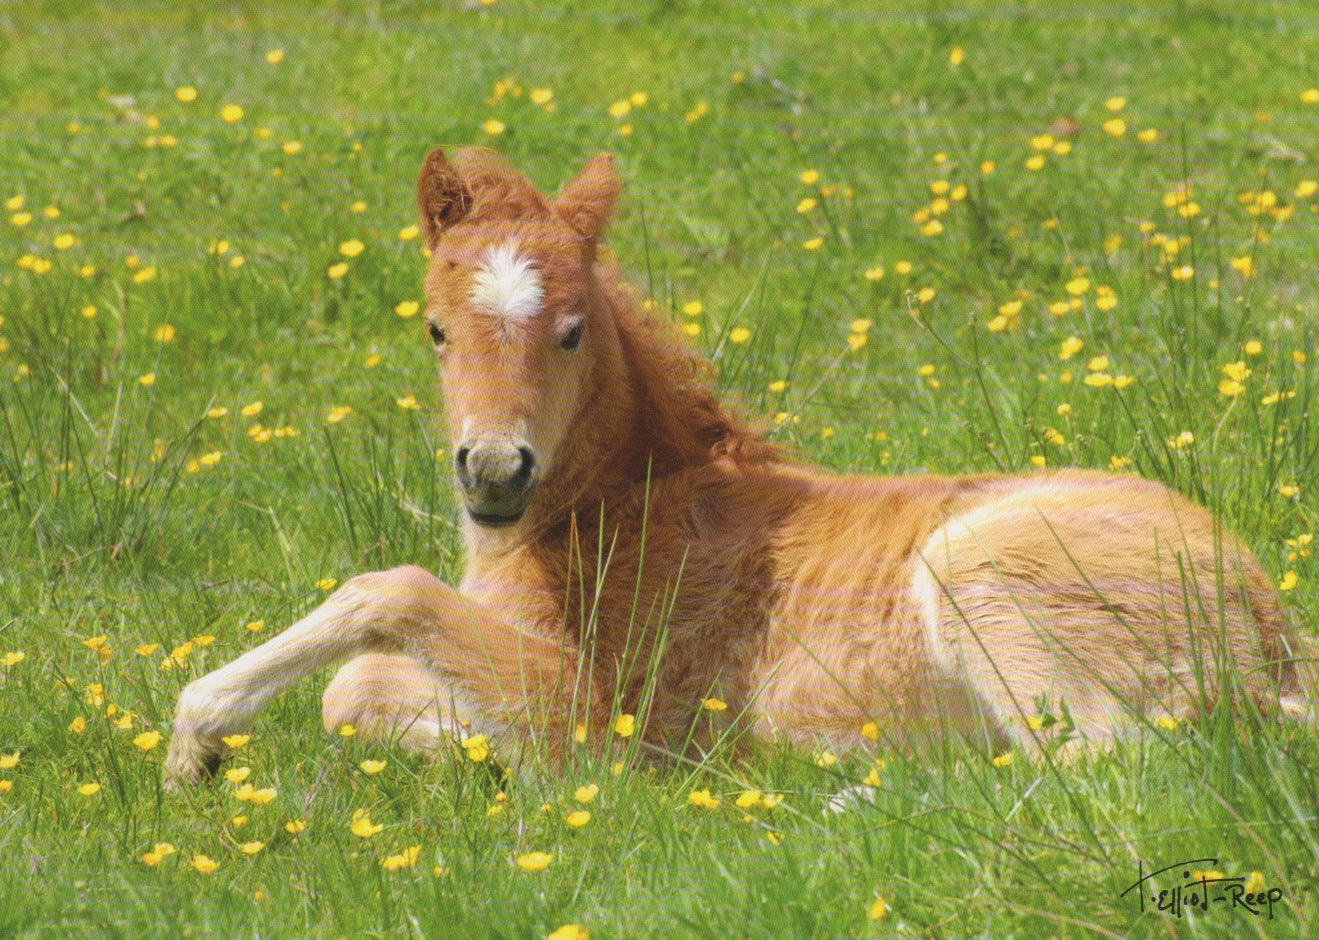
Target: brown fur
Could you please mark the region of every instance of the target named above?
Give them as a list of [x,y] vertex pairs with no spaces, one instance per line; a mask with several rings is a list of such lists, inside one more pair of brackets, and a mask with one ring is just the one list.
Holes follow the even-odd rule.
[[[1205,511],[1153,481],[1081,471],[974,477],[837,477],[790,461],[717,402],[704,363],[683,348],[670,327],[641,317],[597,242],[620,189],[608,157],[597,158],[555,201],[543,196],[505,162],[486,151],[464,151],[452,165],[436,150],[424,166],[417,193],[433,254],[426,280],[428,324],[446,332],[440,367],[454,452],[471,442],[526,446],[537,455],[538,484],[519,522],[496,530],[466,519],[467,563],[458,591],[413,566],[359,576],[286,633],[187,688],[181,698],[168,768],[174,777],[193,780],[219,761],[221,736],[247,727],[266,700],[318,667],[351,657],[324,695],[326,727],[349,723],[426,749],[458,718],[490,731],[540,737],[548,755],[559,755],[580,723],[596,744],[609,735],[612,715],[642,710],[652,663],[655,689],[641,734],[659,749],[680,748],[694,723],[709,744],[701,702],[715,695],[730,707],[713,718],[717,734],[737,718],[757,736],[853,745],[870,719],[895,743],[951,730],[1030,741],[1037,699],[1067,703],[1083,735],[1101,740],[1145,714],[1191,715],[1229,694],[1268,708],[1280,700],[1305,708],[1287,621],[1258,562]],[[516,324],[473,309],[473,273],[491,247],[512,240],[531,258],[544,292],[539,314]],[[586,325],[581,347],[569,355],[559,345],[578,319]]]

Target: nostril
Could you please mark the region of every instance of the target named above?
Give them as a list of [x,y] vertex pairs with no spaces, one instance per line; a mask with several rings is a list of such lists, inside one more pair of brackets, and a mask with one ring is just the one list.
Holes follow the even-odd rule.
[[514,481],[517,486],[525,486],[530,480],[535,467],[535,454],[529,447],[521,446],[518,450],[521,462]]

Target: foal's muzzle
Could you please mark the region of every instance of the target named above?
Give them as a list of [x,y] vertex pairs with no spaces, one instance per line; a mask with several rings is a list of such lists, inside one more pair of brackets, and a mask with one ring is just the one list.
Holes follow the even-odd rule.
[[467,440],[459,446],[454,457],[455,476],[461,488],[465,506],[472,520],[483,526],[498,527],[516,523],[522,516],[538,482],[537,465],[534,452],[524,441],[499,441]]

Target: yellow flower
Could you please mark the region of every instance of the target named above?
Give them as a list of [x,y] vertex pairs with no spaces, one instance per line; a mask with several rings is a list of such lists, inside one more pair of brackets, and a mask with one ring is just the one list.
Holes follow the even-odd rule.
[[713,810],[718,808],[720,804],[719,798],[711,795],[708,789],[694,790],[689,793],[687,797],[687,801],[689,805],[700,807]]
[[241,120],[244,115],[244,111],[241,106],[233,103],[228,103],[221,108],[219,115],[222,121],[232,124]]
[[727,709],[727,704],[723,701],[715,697],[711,697],[704,700],[702,705],[705,710],[712,712],[721,712]]
[[574,797],[576,801],[582,804],[587,804],[594,800],[599,792],[599,786],[593,783],[581,786],[575,790]]
[[420,410],[422,406],[417,401],[414,395],[410,394],[396,399],[396,404],[400,409],[407,410]]
[[84,733],[86,726],[86,722],[84,716],[78,716],[69,724],[68,729],[71,734],[80,734]]
[[1114,470],[1121,470],[1130,462],[1130,458],[1113,454],[1110,458],[1110,467]]
[[225,771],[225,776],[226,780],[236,785],[240,784],[247,780],[250,774],[250,768],[246,766],[231,768]]
[[419,302],[412,300],[398,302],[394,309],[395,313],[401,318],[407,319],[413,316],[419,311],[420,307]]
[[1158,140],[1159,132],[1156,128],[1147,128],[1140,131],[1137,136],[1140,141],[1147,144],[1154,143]]
[[145,387],[149,387],[154,385],[156,381],[156,375],[153,371],[139,376],[137,380],[139,384]]
[[275,48],[270,50],[266,53],[265,58],[268,64],[275,65],[283,61],[285,54],[282,49]]
[[215,872],[220,867],[218,862],[213,860],[204,854],[197,854],[190,860],[190,865],[197,871],[202,874],[210,874]]
[[490,754],[490,749],[486,734],[478,734],[473,736],[463,738],[461,744],[471,761],[480,763],[486,761]]
[[807,213],[813,210],[817,204],[817,200],[811,197],[805,197],[799,201],[796,207],[796,212],[803,214]]
[[0,770],[7,770],[11,769],[17,765],[21,757],[21,752],[17,751],[11,754],[0,754]]
[[149,751],[155,748],[160,742],[162,735],[156,731],[149,731],[138,735],[133,740],[133,744],[140,749],[144,751]]
[[346,275],[349,269],[349,265],[345,262],[339,262],[328,266],[326,273],[327,277],[331,279],[339,279]]
[[802,243],[802,247],[807,250],[812,251],[816,250],[824,244],[824,238],[820,236],[816,236],[807,240]]
[[380,773],[387,766],[387,761],[383,760],[378,760],[366,759],[359,763],[360,769],[367,774],[372,775]]
[[816,766],[825,769],[832,767],[837,763],[837,757],[827,750],[816,756],[815,761]]
[[339,727],[338,733],[341,737],[348,738],[355,736],[356,732],[356,728],[352,724],[346,723]]
[[16,227],[24,227],[31,223],[33,217],[31,213],[27,212],[16,212],[11,217],[11,223]]
[[1090,281],[1084,277],[1078,277],[1069,281],[1065,286],[1066,291],[1074,296],[1082,296],[1090,289]]
[[616,721],[614,729],[615,733],[621,737],[626,738],[630,737],[634,733],[636,725],[635,715],[627,714],[621,714]]
[[1307,104],[1319,104],[1319,88],[1312,88],[1301,92],[1300,97],[1301,102]]
[[883,919],[891,909],[884,898],[877,896],[867,910],[867,918],[872,921],[877,921]]
[[95,795],[100,792],[101,788],[100,784],[96,782],[89,782],[78,787],[78,792],[85,797],[90,797]]
[[5,654],[3,658],[0,658],[0,664],[6,667],[11,667],[21,662],[26,658],[26,654],[21,651],[12,651]]
[[394,871],[404,868],[413,868],[419,857],[421,849],[419,845],[414,845],[397,854],[387,856],[380,861],[380,865],[387,871]]
[[1127,128],[1126,122],[1120,118],[1113,118],[1104,122],[1102,126],[1103,131],[1110,136],[1119,137],[1125,135]]
[[354,258],[361,254],[365,246],[363,242],[355,238],[340,243],[339,252],[346,257],[350,258]]
[[384,829],[383,825],[373,823],[370,817],[369,810],[359,809],[354,812],[350,830],[354,835],[364,839],[373,837]]
[[303,148],[302,142],[291,140],[283,143],[281,148],[283,153],[287,155],[297,155]]
[[1246,881],[1244,887],[1245,894],[1258,894],[1264,890],[1266,886],[1266,881],[1262,872],[1256,871],[1252,871]]
[[1084,347],[1083,341],[1072,335],[1062,342],[1059,355],[1059,359],[1065,361],[1071,358]]
[[1278,487],[1278,490],[1281,495],[1286,498],[1293,498],[1299,494],[1299,486],[1292,484],[1283,484]]
[[57,250],[66,250],[70,248],[74,245],[74,236],[68,233],[64,233],[55,237],[52,241],[52,246]]
[[949,64],[955,67],[961,65],[965,59],[965,52],[962,46],[955,46],[950,50],[948,58]]
[[132,279],[135,284],[140,284],[148,282],[156,278],[159,270],[154,266],[147,266],[141,268],[134,273]]
[[158,342],[164,344],[171,342],[174,338],[176,334],[175,328],[169,324],[163,324],[155,329],[153,333],[153,338]]
[[553,91],[548,88],[533,88],[530,92],[528,98],[534,105],[542,106],[553,100],[554,95]]
[[992,762],[993,766],[1001,768],[1010,765],[1013,756],[1009,753],[1004,753],[993,757]]
[[293,835],[299,834],[307,829],[308,823],[304,820],[298,819],[287,822],[284,827],[287,832]]
[[244,842],[238,846],[240,851],[249,856],[254,856],[264,849],[266,843],[259,841]]
[[1117,112],[1122,110],[1127,104],[1127,98],[1123,96],[1113,96],[1106,100],[1105,104],[1105,108],[1111,112]]
[[547,940],[589,940],[590,934],[588,929],[576,924],[565,924],[547,935]]
[[1194,277],[1194,266],[1187,264],[1178,267],[1171,270],[1170,274],[1173,279],[1179,281],[1185,281]]
[[799,181],[805,185],[810,186],[816,185],[820,178],[820,173],[814,169],[808,169],[803,171],[799,175]]
[[233,749],[239,749],[246,745],[250,739],[250,735],[246,734],[235,734],[222,737],[221,740],[227,746]]
[[1175,730],[1178,726],[1180,722],[1175,716],[1160,716],[1155,720],[1155,725],[1162,730],[1169,731]]
[[615,102],[610,105],[608,111],[611,116],[615,118],[620,118],[625,116],[633,109],[630,100],[623,99]]
[[872,721],[868,721],[862,727],[860,731],[862,736],[877,743],[879,735],[879,730],[877,724]]
[[936,296],[936,291],[931,287],[926,286],[918,290],[916,294],[917,300],[922,304],[929,304]]
[[505,131],[506,127],[502,121],[493,118],[487,120],[482,123],[481,128],[484,133],[490,136],[497,136],[501,134]]
[[1111,375],[1105,372],[1093,372],[1085,376],[1083,381],[1085,385],[1095,388],[1105,388],[1113,385],[1115,381]]
[[883,266],[876,266],[866,270],[863,275],[866,280],[874,282],[882,279],[885,272]]
[[98,311],[94,305],[86,305],[80,309],[81,316],[85,319],[91,319],[95,317]]
[[156,843],[152,850],[144,854],[140,859],[149,867],[156,867],[166,857],[176,851],[173,845],[168,843]]
[[747,328],[738,326],[731,330],[729,334],[729,341],[735,344],[741,344],[746,342],[751,336],[751,331]]
[[1107,369],[1109,365],[1109,358],[1104,355],[1092,357],[1087,364],[1087,370],[1094,372],[1101,371]]
[[1281,579],[1278,586],[1279,590],[1284,592],[1293,590],[1297,586],[1298,578],[1296,572],[1292,570],[1288,570]]
[[584,810],[577,810],[567,814],[564,819],[568,825],[574,828],[579,828],[586,825],[589,821],[591,817],[591,812]]
[[1040,171],[1046,164],[1046,158],[1041,154],[1035,154],[1027,159],[1024,164],[1027,169],[1031,171]]
[[693,317],[700,316],[703,312],[703,303],[699,300],[694,300],[688,302],[683,305],[682,310],[683,314]]
[[553,859],[553,855],[540,851],[534,851],[516,857],[516,863],[523,871],[536,872],[542,871],[549,867]]
[[328,423],[338,423],[354,412],[351,406],[333,406],[328,414],[326,419]]

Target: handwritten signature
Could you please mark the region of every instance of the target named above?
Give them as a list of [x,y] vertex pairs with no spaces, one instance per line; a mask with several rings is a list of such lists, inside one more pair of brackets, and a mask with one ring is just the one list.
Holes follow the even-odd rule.
[[[1281,888],[1266,886],[1258,872],[1248,876],[1227,876],[1216,870],[1219,861],[1216,857],[1184,860],[1147,873],[1142,860],[1138,862],[1138,879],[1118,896],[1126,897],[1134,891],[1139,900],[1140,912],[1145,913],[1147,902],[1156,909],[1181,919],[1187,910],[1207,912],[1212,906],[1221,904],[1232,910],[1242,910],[1253,916],[1266,916],[1269,921],[1274,918],[1274,907],[1284,896]],[[1179,872],[1183,882],[1168,888],[1160,888],[1151,880],[1171,871],[1173,880]]]

